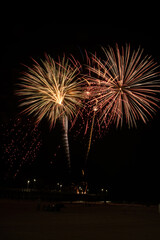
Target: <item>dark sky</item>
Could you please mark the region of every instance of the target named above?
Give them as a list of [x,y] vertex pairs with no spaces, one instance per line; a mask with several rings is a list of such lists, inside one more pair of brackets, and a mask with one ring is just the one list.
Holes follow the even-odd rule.
[[[150,27],[146,27],[140,24],[139,26],[121,27],[111,24],[44,24],[32,23],[32,25],[17,24],[1,26],[1,34],[0,75],[1,86],[0,97],[0,123],[7,124],[10,119],[15,117],[17,113],[17,101],[13,94],[14,86],[18,79],[20,72],[23,68],[21,64],[31,64],[30,56],[36,59],[43,58],[45,51],[54,58],[64,53],[68,54],[72,54],[76,57],[81,58],[81,53],[85,49],[92,52],[96,51],[100,53],[100,46],[113,46],[117,43],[122,46],[126,43],[130,43],[132,49],[136,49],[140,46],[144,49],[146,54],[152,55],[155,60],[160,64],[160,37],[159,32]],[[135,192],[137,188],[138,193],[144,192],[155,197],[158,195],[160,181],[159,168],[159,154],[160,115],[159,113],[146,125],[139,123],[137,129],[128,130],[125,126],[118,130],[112,125],[106,134],[92,145],[88,164],[90,180],[96,183],[103,184],[111,188],[115,187],[121,191]],[[44,134],[44,129],[42,129],[43,141],[43,149],[40,159],[33,168],[37,168],[39,172],[34,174],[43,175],[44,179],[48,175],[47,164],[52,160],[45,160],[45,165],[43,161],[45,151],[47,151],[48,157],[53,154],[51,141],[56,142],[55,135],[47,130],[47,134]],[[71,151],[73,168],[77,174],[82,166],[84,150],[83,139],[78,138],[76,141],[71,136]]]

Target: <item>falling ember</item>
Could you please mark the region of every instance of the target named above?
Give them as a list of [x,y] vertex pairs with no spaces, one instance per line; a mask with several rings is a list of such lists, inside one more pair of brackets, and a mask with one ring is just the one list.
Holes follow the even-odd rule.
[[10,178],[15,177],[19,174],[21,170],[26,164],[30,164],[36,159],[40,149],[41,145],[42,145],[41,134],[37,126],[33,126],[32,122],[28,119],[25,119],[20,118],[16,119],[11,119],[9,123],[2,129],[2,140],[1,145],[3,152],[2,158],[4,161],[6,168],[6,174],[5,178]]

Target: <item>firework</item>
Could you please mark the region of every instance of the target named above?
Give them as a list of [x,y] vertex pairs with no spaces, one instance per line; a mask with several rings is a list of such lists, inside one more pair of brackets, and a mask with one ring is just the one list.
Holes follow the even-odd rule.
[[46,55],[45,61],[41,61],[41,65],[34,60],[34,64],[32,68],[27,67],[27,71],[26,71],[21,79],[21,83],[18,84],[19,88],[16,93],[22,97],[22,101],[21,106],[25,108],[24,112],[30,114],[34,114],[36,118],[38,124],[45,116],[49,120],[51,129],[54,126],[57,120],[61,123],[62,128],[62,132],[63,144],[65,149],[69,170],[70,168],[70,159],[68,137],[68,119],[72,119],[76,114],[79,107],[81,107],[81,101],[83,97],[82,89],[83,81],[79,76],[80,72],[80,64],[74,59],[66,60],[64,56],[62,60],[63,61],[55,62],[50,56]]
[[16,177],[25,164],[30,164],[35,160],[40,149],[42,143],[41,138],[41,134],[37,126],[33,126],[31,121],[28,119],[16,118],[18,119],[11,119],[9,123],[4,126],[3,127],[1,133],[2,131],[1,148],[3,153],[2,156],[2,160],[3,158],[5,164],[6,172],[5,178]]
[[118,45],[116,45],[116,49],[109,47],[109,50],[103,48],[106,58],[107,59],[103,61],[96,57],[96,55],[92,55],[92,64],[88,65],[89,75],[88,79],[89,83],[88,91],[91,97],[90,98],[89,103],[93,108],[95,105],[95,100],[97,110],[96,112],[99,116],[99,120],[107,125],[112,122],[116,123],[116,127],[121,126],[124,120],[129,127],[137,126],[137,120],[142,119],[145,124],[148,120],[148,116],[152,116],[156,111],[157,106],[158,108],[157,102],[160,100],[155,96],[159,91],[160,86],[160,82],[157,78],[159,74],[157,65],[151,57],[147,56],[143,57],[143,50],[139,49],[131,53],[130,46],[126,44],[126,48],[122,47],[120,51]]

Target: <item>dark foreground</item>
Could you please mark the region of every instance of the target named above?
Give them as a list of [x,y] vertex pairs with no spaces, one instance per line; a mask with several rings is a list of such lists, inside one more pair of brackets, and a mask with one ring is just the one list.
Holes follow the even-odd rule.
[[62,239],[67,240],[86,240],[100,240],[104,239],[111,240],[160,240],[160,214],[158,214],[158,206],[149,206],[151,207],[136,205],[116,205],[112,204],[108,205],[97,205],[92,203],[92,205],[78,204],[64,204],[64,208],[59,212],[44,211],[44,207],[45,203],[38,204],[38,201],[28,201],[6,200],[0,200],[0,239],[5,240],[54,240],[52,239],[58,240]]

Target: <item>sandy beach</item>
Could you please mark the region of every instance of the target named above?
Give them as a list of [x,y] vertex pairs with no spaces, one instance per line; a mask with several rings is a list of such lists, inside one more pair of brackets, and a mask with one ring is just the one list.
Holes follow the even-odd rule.
[[160,216],[157,206],[151,206],[149,207],[141,205],[113,204],[82,204],[77,203],[73,204],[65,203],[60,212],[45,211],[44,208],[48,203],[43,202],[39,205],[38,201],[34,201],[0,200],[0,239],[5,240],[26,240],[30,239],[37,240],[65,239],[72,240],[88,239],[97,240],[103,239],[112,240],[160,240]]

